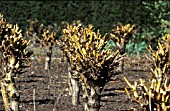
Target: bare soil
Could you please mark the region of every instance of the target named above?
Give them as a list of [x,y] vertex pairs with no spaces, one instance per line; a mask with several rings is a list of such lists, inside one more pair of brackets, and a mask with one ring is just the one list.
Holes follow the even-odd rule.
[[[33,110],[40,111],[82,111],[84,110],[83,106],[83,102],[80,96],[80,105],[74,107],[71,103],[71,97],[68,93],[67,76],[68,71],[67,70],[67,66],[66,62],[62,62],[55,60],[52,61],[51,70],[47,71],[44,70],[44,61],[40,58],[36,60],[33,60],[31,67],[26,70],[29,71],[21,75],[20,74],[17,80],[16,79],[17,88],[20,94],[20,106],[19,104],[20,111],[35,111]],[[125,60],[125,68],[124,72],[114,76],[112,81],[109,82],[105,87],[102,93],[101,104],[101,106],[100,111],[127,111],[132,107],[140,107],[135,103],[133,103],[128,99],[126,94],[124,90],[124,87],[128,87],[123,78],[124,77],[125,77],[132,83],[139,80],[139,78],[145,79],[148,80],[147,74],[150,70],[149,68],[150,64],[149,63],[146,59],[145,57],[126,57]],[[0,99],[0,111],[4,110],[2,99]]]

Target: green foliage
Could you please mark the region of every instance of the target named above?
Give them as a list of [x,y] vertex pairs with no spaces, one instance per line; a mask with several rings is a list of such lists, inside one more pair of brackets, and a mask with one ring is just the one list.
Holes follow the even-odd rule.
[[[125,0],[118,1],[113,1],[0,1],[0,11],[9,22],[10,23],[18,23],[24,33],[29,26],[29,22],[26,20],[34,20],[37,18],[39,22],[44,24],[45,26],[52,25],[55,23],[62,28],[62,23],[65,22],[71,23],[75,20],[81,20],[82,23],[86,25],[91,23],[97,30],[98,28],[103,36],[106,33],[110,33],[113,27],[119,22],[123,24],[136,24],[142,28],[141,35],[137,35],[137,38],[144,38],[147,40],[144,40],[147,45],[152,43],[152,47],[156,46],[158,38],[162,37],[162,35],[166,33],[170,33],[169,25],[170,23],[170,11],[169,13],[170,7],[170,2],[166,1],[143,1],[139,0],[131,1],[123,1]],[[61,35],[61,29],[58,33]],[[144,41],[139,41],[142,42]]]
[[134,49],[132,53],[131,51],[133,50],[131,50],[133,46],[132,45],[132,41],[128,41],[130,42],[126,45],[126,51],[128,55],[133,54],[131,53],[136,54],[138,54],[146,52],[146,47],[147,45],[145,41],[141,41],[140,43],[135,43],[134,45]]
[[139,0],[135,1],[130,1],[132,2],[124,1],[17,1],[0,1],[0,12],[3,13],[5,18],[11,23],[17,23],[24,31],[26,26],[27,28],[29,24],[27,21],[28,19],[33,20],[38,19],[40,23],[42,23],[45,25],[49,25],[54,23],[54,22],[61,26],[61,21],[66,21],[70,23],[75,20],[80,20],[85,24],[93,24],[96,29],[100,29],[102,34],[104,34],[107,32],[111,32],[112,26],[113,25],[118,23],[116,22],[120,22],[124,24],[131,23],[136,23],[140,25],[144,23],[144,21],[143,23],[145,17],[141,17],[141,16],[145,16],[146,11],[143,11],[142,6],[142,2]]
[[108,40],[107,44],[104,48],[104,50],[108,50],[109,49],[114,50],[116,48],[115,44],[112,40]]
[[151,45],[155,50],[157,43],[158,39],[162,37],[165,34],[170,33],[170,28],[169,30],[170,24],[170,11],[169,13],[170,7],[170,2],[166,0],[164,1],[159,0],[157,1],[143,2],[143,4],[148,11],[149,12],[148,21],[148,25],[147,23],[143,29],[145,36],[148,35],[146,36],[150,38],[146,38],[149,39],[149,44],[153,44]]

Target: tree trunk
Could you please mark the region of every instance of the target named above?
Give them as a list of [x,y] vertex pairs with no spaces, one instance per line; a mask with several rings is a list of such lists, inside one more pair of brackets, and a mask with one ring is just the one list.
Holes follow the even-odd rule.
[[9,102],[7,92],[5,85],[3,81],[1,81],[1,91],[4,104],[5,110],[6,111],[10,111]]
[[2,94],[5,107],[6,111],[18,111],[19,109],[19,101],[18,103],[19,99],[19,94],[17,90],[16,89],[15,83],[13,82],[15,82],[13,78],[11,77],[12,73],[12,69],[10,72],[5,74],[5,79],[4,77],[1,83],[2,93]]
[[36,37],[37,33],[33,33],[33,41],[32,46],[35,47],[36,45]]
[[79,83],[78,79],[75,79],[71,78],[71,81],[70,79],[72,86],[72,104],[76,106],[79,104]]
[[[85,111],[99,111],[100,107],[100,97],[101,99],[100,94],[97,93],[96,88],[95,90],[92,86],[90,89],[84,88],[85,92],[87,93],[86,96],[85,107],[84,105]],[[88,91],[89,90],[91,91]]]
[[19,99],[19,95],[18,91],[17,91],[15,86],[13,82],[11,80],[11,82],[8,86],[8,93],[9,91],[8,96],[9,94],[10,107],[12,111],[18,111],[19,107],[19,101],[18,103]]
[[123,59],[119,62],[118,71],[119,72],[123,72],[124,70],[124,59]]
[[[69,69],[68,77],[69,91],[69,95],[73,96],[72,97],[72,104],[76,106],[79,104],[79,79],[78,78],[74,78],[72,73],[71,73],[71,69]],[[72,71],[75,75],[77,72],[78,71],[76,71]]]
[[11,100],[10,101],[10,106],[12,110],[13,111],[19,111],[19,102],[13,99]]
[[[120,55],[124,55],[125,54],[126,44],[124,40],[125,39],[121,39],[121,44],[117,43],[116,48],[117,46],[120,51]],[[122,59],[119,63],[119,65],[117,69],[118,72],[123,72],[124,70],[124,59]]]
[[[11,83],[7,83],[7,88],[9,101],[10,105],[11,111],[18,111],[19,109],[19,98],[20,96],[17,90],[14,82],[15,82],[11,77],[10,82]],[[10,73],[7,74],[12,75]]]
[[52,46],[48,49],[47,50],[47,55],[45,61],[45,70],[50,70],[51,62],[52,50]]

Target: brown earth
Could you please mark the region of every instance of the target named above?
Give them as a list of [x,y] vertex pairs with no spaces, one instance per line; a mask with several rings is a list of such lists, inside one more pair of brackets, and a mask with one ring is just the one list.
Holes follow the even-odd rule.
[[[48,72],[44,70],[44,62],[40,59],[32,61],[32,65],[25,74],[19,75],[18,79],[16,80],[18,91],[19,89],[20,97],[20,111],[34,111],[36,108],[36,111],[83,111],[83,103],[81,99],[80,101],[82,102],[76,107],[71,104],[71,98],[68,94],[67,75],[67,64],[63,62],[60,62],[56,60],[52,61],[52,66],[50,71]],[[123,77],[125,76],[132,83],[139,80],[139,78],[147,79],[148,80],[147,74],[150,70],[149,69],[150,64],[146,60],[146,58],[142,57],[126,57],[125,60],[125,70],[124,72],[114,76],[112,81],[109,82],[105,87],[102,93],[101,104],[101,106],[100,111],[127,111],[132,107],[138,107],[137,103],[132,103],[127,97],[126,93],[124,91],[124,87],[128,86],[127,85],[124,80]],[[0,99],[0,111],[4,111],[2,99]]]

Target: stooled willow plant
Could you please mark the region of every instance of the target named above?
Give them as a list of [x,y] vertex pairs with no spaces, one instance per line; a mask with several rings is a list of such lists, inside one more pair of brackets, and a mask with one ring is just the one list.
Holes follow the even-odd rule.
[[[170,62],[170,34],[166,34],[158,43],[158,49],[159,50],[155,51],[150,47],[149,46],[148,51],[152,54],[152,58],[149,59],[152,61],[153,65],[151,69],[152,74],[150,74],[150,82],[148,85],[145,80],[140,79],[140,84],[139,84],[136,82],[134,82],[134,85],[131,85],[129,81],[125,78],[124,78],[129,87],[131,88],[133,93],[133,97],[132,97],[130,92],[125,88],[127,94],[129,98],[130,99],[138,103],[144,111],[169,111],[170,109],[170,97],[169,99],[170,93],[170,81],[169,74],[170,74],[168,70],[169,70]],[[138,90],[140,87],[140,91]]]
[[[129,40],[133,38],[134,34],[136,34],[136,29],[137,29],[136,25],[126,24],[128,25],[117,24],[119,25],[115,26],[117,27],[112,29],[112,33],[109,35],[111,36],[110,39],[114,41],[116,46],[116,48],[120,50],[120,54],[122,55],[125,54],[126,45],[129,41]],[[124,63],[123,58],[120,64],[119,71],[121,72],[123,71]]]
[[[105,50],[105,47],[107,47],[108,43],[106,39],[106,34],[102,37],[98,29],[97,33],[95,32],[93,27],[92,25],[84,26],[81,24],[74,24],[72,25],[68,25],[66,29],[63,29],[63,38],[57,41],[57,43],[63,52],[64,52],[68,59],[71,65],[70,70],[71,68],[71,77],[74,81],[74,79],[78,79],[76,84],[78,84],[78,82],[80,82],[84,93],[83,94],[85,102],[85,111],[98,111],[100,107],[100,104],[101,92],[105,85],[110,79],[111,77],[114,73],[110,73],[110,71],[113,71],[118,65],[119,61],[123,57],[119,56],[119,50],[112,52],[109,48]],[[76,88],[71,90],[74,92]],[[79,96],[77,95],[71,95],[74,96]]]
[[46,55],[47,53],[45,60],[45,70],[49,70],[50,69],[51,61],[52,52],[52,48],[57,37],[57,33],[58,31],[57,30],[53,30],[53,27],[49,25],[47,29],[44,28],[43,33],[41,36],[37,36],[36,38],[40,43],[41,44],[45,47],[46,51]]
[[17,74],[21,74],[24,73],[23,68],[29,67],[29,65],[27,61],[29,59],[33,52],[31,51],[26,51],[26,47],[28,46],[29,42],[30,41],[23,40],[21,31],[22,32],[17,25],[8,24],[4,18],[3,20],[3,15],[0,15],[0,58],[1,62],[0,65],[1,65],[0,69],[1,77],[0,76],[1,90],[2,96],[5,108],[6,111],[18,111],[19,101],[19,94],[16,88],[15,79],[17,78]]
[[[79,78],[77,69],[78,67],[75,60],[73,59],[75,58],[70,57],[76,52],[74,52],[74,48],[70,45],[70,41],[66,41],[70,38],[63,37],[65,38],[62,38],[56,42],[57,44],[64,53],[65,57],[66,56],[68,63],[70,67],[68,67],[68,79],[69,91],[69,95],[73,96],[72,97],[72,104],[74,105],[78,105],[79,103],[79,92],[80,94],[79,90],[80,92],[79,86],[80,88],[79,83]],[[78,20],[76,21],[74,21],[72,25],[74,28],[74,26],[76,27],[77,25],[81,26],[81,22]],[[63,29],[68,27],[70,25],[66,22],[65,22],[62,24],[66,27],[63,27]],[[70,52],[66,51],[69,50],[71,51],[71,55],[70,53],[69,55]],[[64,45],[65,44],[67,45]]]
[[44,25],[40,25],[38,20],[36,19],[34,20],[28,20],[29,24],[29,26],[27,30],[26,31],[26,36],[27,38],[32,40],[32,44],[30,45],[35,46],[36,46],[36,41],[37,43],[36,39],[36,35],[37,36],[41,35],[44,28]]

